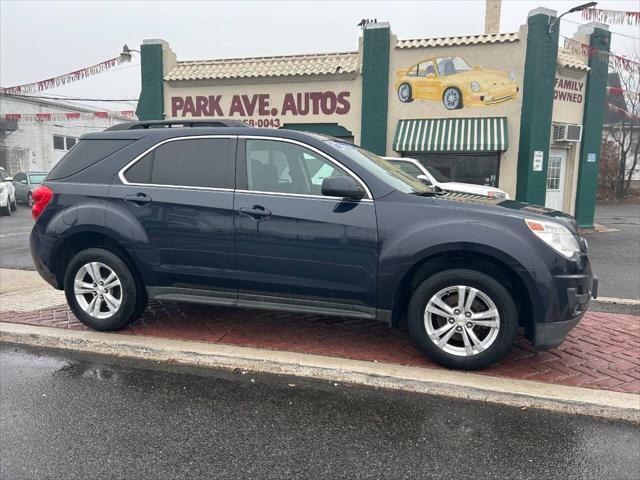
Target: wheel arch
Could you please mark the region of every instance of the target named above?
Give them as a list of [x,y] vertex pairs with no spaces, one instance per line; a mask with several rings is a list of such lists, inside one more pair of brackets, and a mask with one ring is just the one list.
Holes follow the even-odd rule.
[[54,248],[52,257],[54,260],[54,265],[53,270],[56,275],[56,279],[59,285],[63,285],[66,266],[74,255],[83,250],[90,248],[102,248],[111,252],[119,256],[127,265],[138,282],[142,282],[142,278],[140,272],[134,259],[120,243],[117,239],[119,237],[106,229],[95,226],[93,228],[79,229],[65,236]]
[[518,310],[519,324],[524,327],[527,338],[534,339],[534,320],[539,313],[537,294],[532,285],[533,279],[529,277],[524,269],[515,268],[517,261],[504,253],[483,245],[475,245],[471,248],[435,249],[426,252],[406,270],[396,285],[391,312],[391,326],[397,326],[406,322],[406,316],[409,303],[412,293],[419,284],[431,275],[441,271],[456,268],[464,268],[487,274],[499,280],[513,294]]

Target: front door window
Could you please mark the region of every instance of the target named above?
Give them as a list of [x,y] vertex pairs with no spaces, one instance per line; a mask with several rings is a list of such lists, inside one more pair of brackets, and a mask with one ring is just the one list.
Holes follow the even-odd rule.
[[345,171],[322,156],[302,146],[286,142],[267,140],[246,140],[246,161],[248,190],[262,192],[285,193],[301,195],[321,195],[322,182],[325,178],[339,176],[348,176]]

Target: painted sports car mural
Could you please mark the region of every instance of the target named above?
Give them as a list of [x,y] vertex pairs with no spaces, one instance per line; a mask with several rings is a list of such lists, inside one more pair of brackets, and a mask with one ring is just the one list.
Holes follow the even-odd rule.
[[461,109],[465,106],[482,106],[493,105],[513,100],[519,90],[514,73],[492,70],[487,70],[477,66],[472,68],[462,57],[433,57],[425,60],[406,69],[396,71],[398,79],[395,85],[399,100],[405,104],[411,102],[415,99],[442,101],[445,108],[449,110]]

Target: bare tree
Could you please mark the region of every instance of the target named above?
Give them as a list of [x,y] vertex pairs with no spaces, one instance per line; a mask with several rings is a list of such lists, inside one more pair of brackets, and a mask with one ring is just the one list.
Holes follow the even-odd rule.
[[[630,187],[634,172],[638,170],[638,165],[640,158],[640,72],[636,69],[627,70],[622,68],[613,68],[613,72],[617,73],[622,91],[618,100],[618,108],[624,107],[624,113],[618,110],[617,121],[609,124],[607,129],[608,135],[603,138],[603,147],[607,147],[607,152],[610,156],[615,149],[617,162],[605,162],[601,169],[601,173],[604,177],[601,182],[603,187],[610,188],[616,199],[622,199],[626,197]],[[636,50],[631,59],[636,62],[640,61],[640,56]],[[605,145],[611,141],[613,145]]]

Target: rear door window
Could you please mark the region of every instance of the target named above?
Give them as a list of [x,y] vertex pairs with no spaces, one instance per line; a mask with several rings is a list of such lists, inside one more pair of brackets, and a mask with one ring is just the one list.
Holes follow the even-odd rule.
[[124,174],[125,178],[129,183],[142,184],[148,184],[183,187],[224,188],[233,188],[235,165],[235,139],[229,138],[208,138],[204,139],[184,139],[172,141],[162,144],[132,165]]

